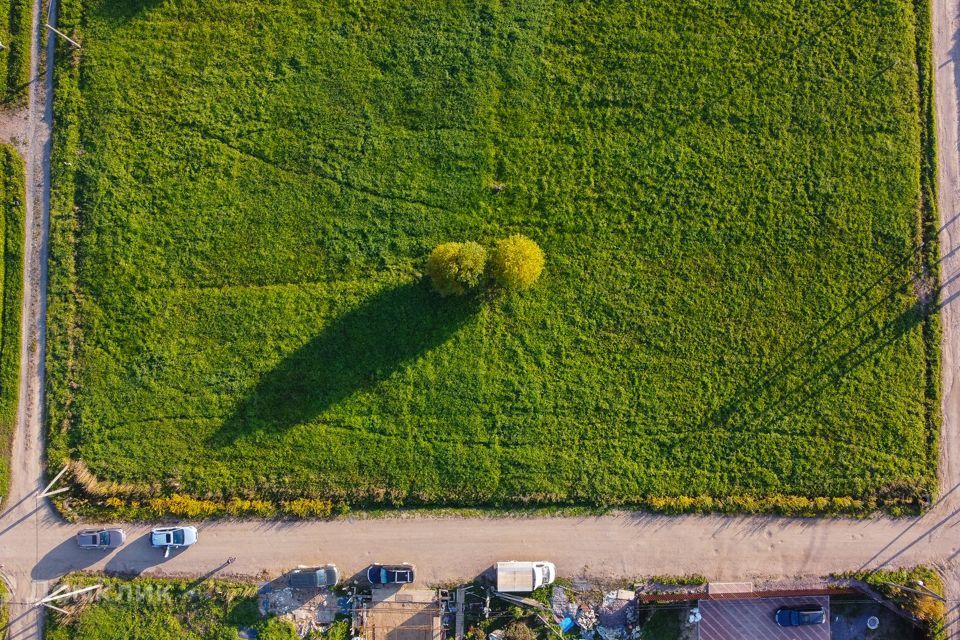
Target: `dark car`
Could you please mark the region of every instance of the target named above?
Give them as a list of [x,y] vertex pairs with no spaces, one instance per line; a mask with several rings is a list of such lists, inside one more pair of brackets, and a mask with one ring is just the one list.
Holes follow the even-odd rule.
[[367,571],[367,577],[369,582],[374,585],[408,584],[414,582],[415,578],[415,567],[410,564],[390,565],[372,564]]
[[809,625],[824,624],[826,621],[826,615],[823,607],[818,605],[808,605],[796,607],[786,607],[778,609],[775,615],[775,619],[778,625],[782,627],[791,627]]
[[317,588],[332,587],[337,585],[339,581],[339,574],[337,568],[333,565],[327,565],[319,567],[300,567],[292,571],[288,575],[288,583],[290,587],[297,588]]

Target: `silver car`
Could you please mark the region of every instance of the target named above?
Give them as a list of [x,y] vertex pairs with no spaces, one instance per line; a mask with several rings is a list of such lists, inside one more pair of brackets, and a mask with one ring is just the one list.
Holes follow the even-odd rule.
[[190,546],[196,543],[198,538],[198,533],[196,528],[192,526],[184,526],[182,527],[172,527],[156,528],[151,531],[151,545],[155,548],[165,548],[164,558],[168,557],[171,549]]
[[90,529],[79,532],[76,537],[78,545],[83,549],[90,549],[105,550],[118,548],[124,543],[126,538],[125,533],[121,528],[110,528],[108,529]]

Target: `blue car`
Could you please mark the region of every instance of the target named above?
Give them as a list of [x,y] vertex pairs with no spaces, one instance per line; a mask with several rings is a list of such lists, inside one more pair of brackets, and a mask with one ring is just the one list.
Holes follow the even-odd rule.
[[823,607],[818,605],[806,605],[808,606],[790,607],[781,608],[776,611],[775,618],[777,624],[782,627],[791,627],[822,624],[826,623],[826,615]]
[[415,568],[412,564],[389,565],[373,564],[368,568],[367,575],[368,581],[373,585],[382,585],[405,584],[414,582],[415,576]]

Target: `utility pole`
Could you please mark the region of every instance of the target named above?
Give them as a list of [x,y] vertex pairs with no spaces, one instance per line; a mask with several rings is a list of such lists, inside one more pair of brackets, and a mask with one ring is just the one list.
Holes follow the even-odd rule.
[[915,589],[907,586],[891,582],[882,582],[884,584],[913,593],[924,596],[931,597],[945,603],[947,602],[946,598],[938,594],[926,587],[921,580],[912,581],[924,590]]
[[71,488],[66,487],[51,491],[51,489],[55,484],[64,474],[67,470],[66,465],[42,491],[39,496],[41,498],[49,497],[69,490]]
[[65,599],[102,588],[102,584],[98,584],[65,593],[61,593],[69,587],[64,585],[44,598],[37,602],[34,606],[41,606],[49,608],[65,614],[69,615],[69,612],[51,603],[57,601]]
[[64,33],[55,28],[48,23],[47,22],[46,28],[68,41],[71,45],[78,49],[82,48],[80,44],[68,36]]
[[913,581],[916,585],[930,596],[943,602],[948,602],[945,598],[928,588],[922,580],[917,579]]

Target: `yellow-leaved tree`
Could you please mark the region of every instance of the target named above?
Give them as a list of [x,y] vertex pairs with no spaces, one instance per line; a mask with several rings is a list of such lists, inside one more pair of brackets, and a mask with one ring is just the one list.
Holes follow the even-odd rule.
[[438,245],[433,250],[427,260],[426,271],[432,282],[434,289],[443,296],[456,295],[464,295],[470,290],[480,285],[483,279],[487,261],[487,253],[483,246],[474,242],[459,243],[450,242]]
[[490,266],[491,274],[500,285],[508,289],[522,289],[531,286],[540,276],[543,271],[545,263],[544,253],[536,242],[525,236],[517,234],[498,241],[492,256]]

